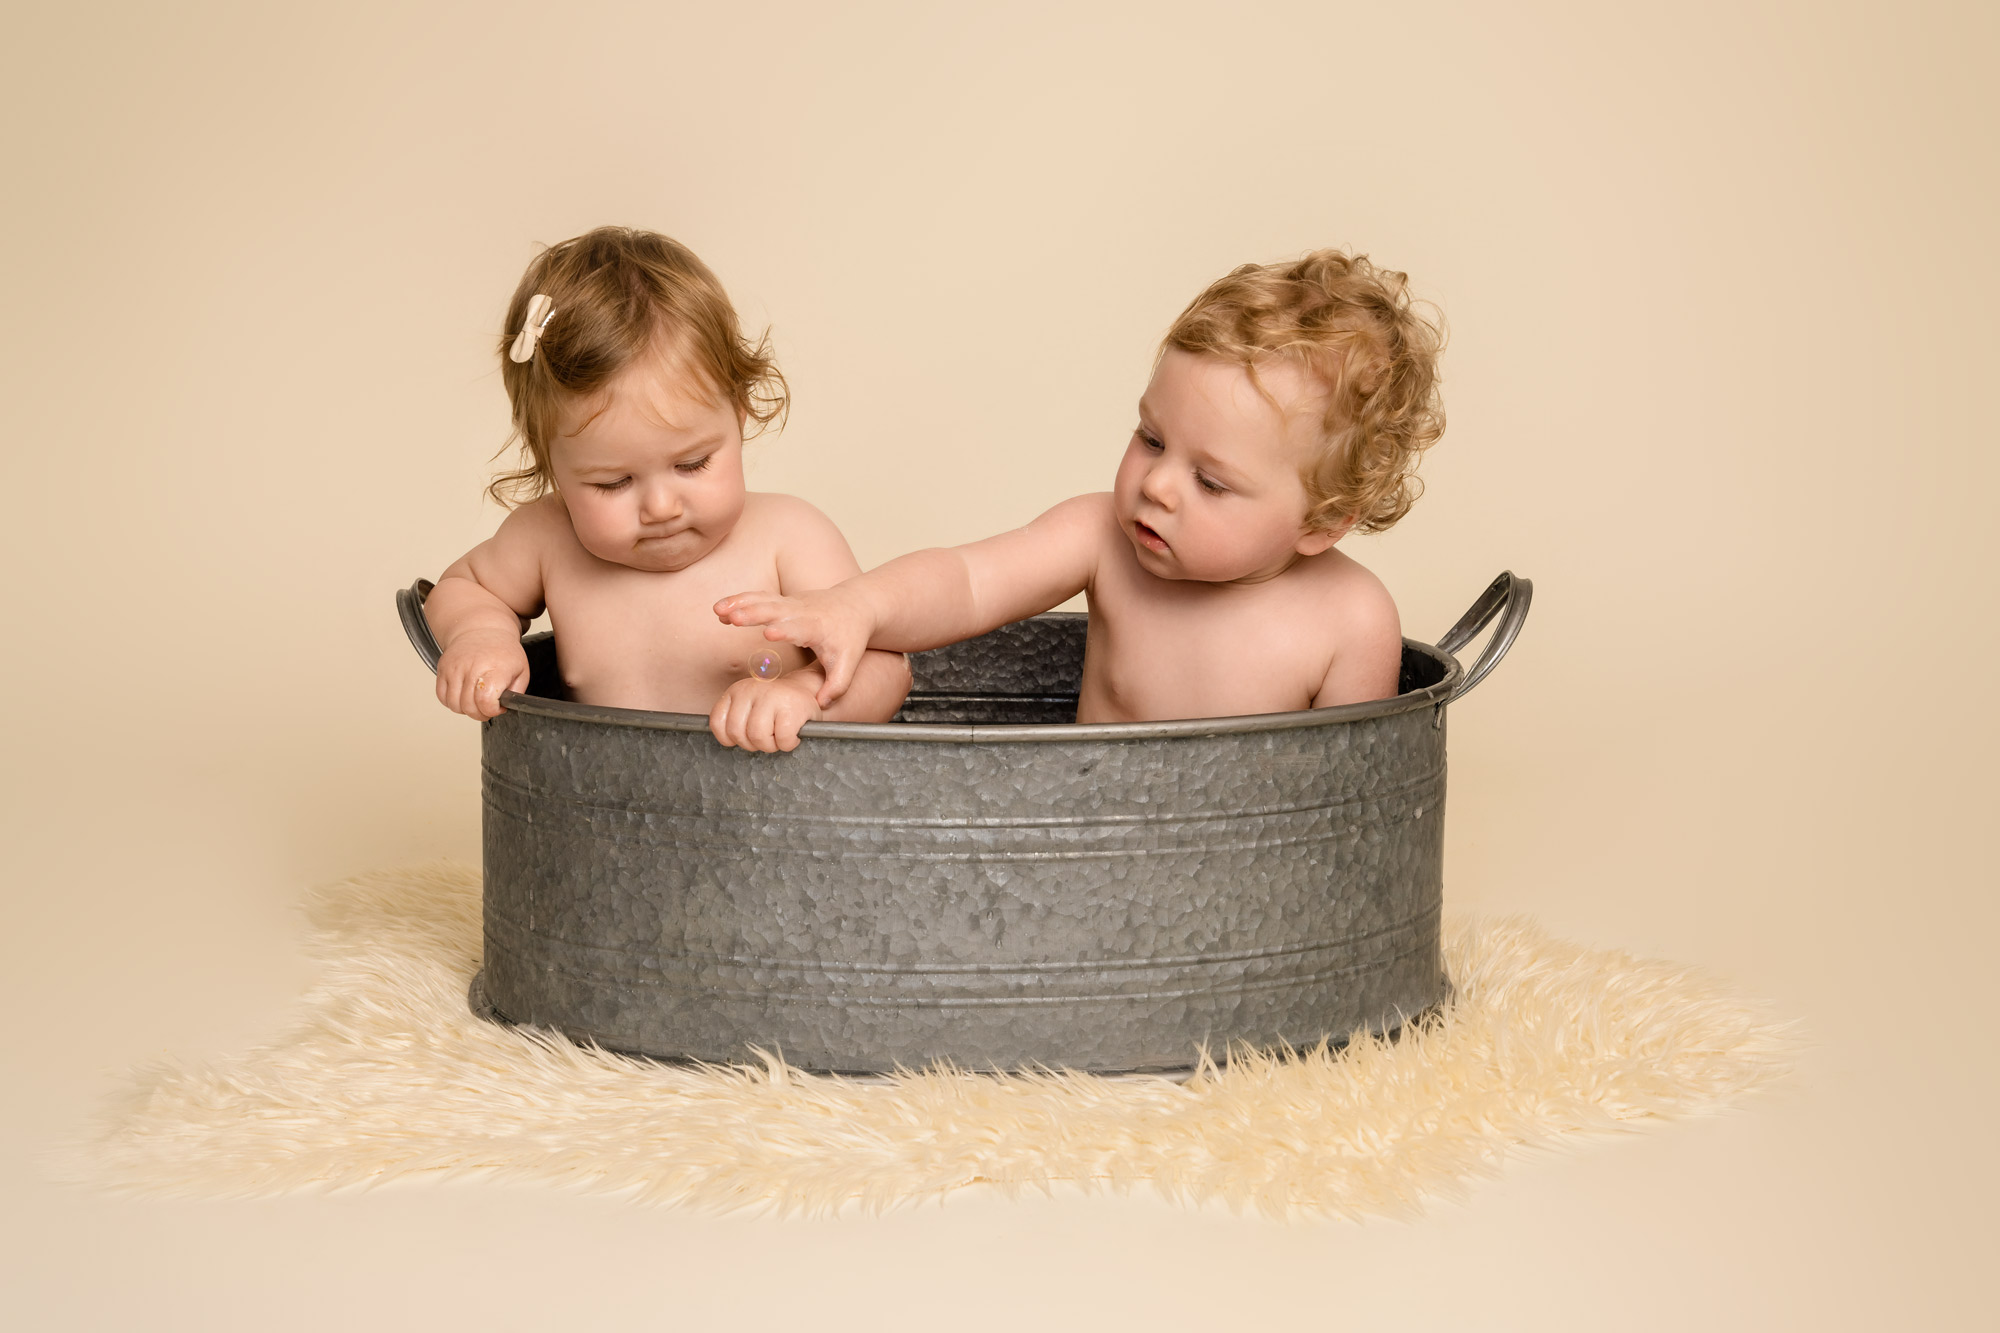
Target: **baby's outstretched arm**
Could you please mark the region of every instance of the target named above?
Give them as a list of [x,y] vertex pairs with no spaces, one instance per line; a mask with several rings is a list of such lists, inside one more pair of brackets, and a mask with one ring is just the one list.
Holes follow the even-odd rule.
[[[776,680],[745,678],[726,690],[710,713],[710,731],[721,744],[766,752],[796,748],[803,723],[816,720],[879,722],[892,717],[910,688],[910,671],[901,653],[866,652],[854,674],[854,688],[838,701],[823,698],[824,673],[816,663],[787,672]],[[839,530],[820,511],[794,497],[763,496],[763,514],[781,526],[784,536],[776,554],[780,593],[806,593],[826,589],[859,573],[859,566]]]
[[519,638],[524,624],[542,609],[542,584],[537,533],[540,506],[527,506],[511,514],[495,535],[445,570],[425,603],[425,615],[442,650],[437,675],[437,696],[448,708],[479,720],[499,714],[501,693],[526,690],[529,680],[528,662]]
[[1060,504],[1022,528],[961,547],[925,550],[907,555],[830,588],[786,596],[763,593],[736,594],[716,603],[715,612],[726,624],[764,626],[767,639],[788,641],[813,651],[826,678],[816,700],[824,708],[849,690],[867,648],[918,652],[969,638],[1057,605],[1090,585],[1106,526],[1113,522],[1109,494],[1083,496]]

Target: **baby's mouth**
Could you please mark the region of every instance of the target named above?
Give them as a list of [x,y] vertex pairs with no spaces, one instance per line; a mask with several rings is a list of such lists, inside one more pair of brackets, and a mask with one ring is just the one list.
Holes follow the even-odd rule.
[[1134,533],[1139,543],[1148,549],[1160,553],[1165,553],[1170,549],[1168,543],[1154,529],[1142,522],[1134,521]]

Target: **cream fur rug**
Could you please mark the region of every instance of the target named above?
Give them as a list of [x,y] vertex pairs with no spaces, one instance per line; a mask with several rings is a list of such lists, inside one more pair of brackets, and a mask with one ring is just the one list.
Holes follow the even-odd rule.
[[312,948],[325,967],[294,1031],[273,1045],[212,1064],[164,1063],[137,1070],[72,1160],[72,1173],[127,1193],[226,1196],[363,1185],[418,1173],[482,1172],[622,1193],[643,1201],[820,1212],[854,1202],[874,1209],[984,1181],[1012,1190],[1064,1180],[1123,1189],[1143,1182],[1173,1200],[1217,1199],[1269,1213],[1412,1214],[1427,1194],[1456,1195],[1519,1149],[1723,1107],[1788,1070],[1796,1040],[1792,1027],[1686,968],[1554,941],[1523,921],[1449,921],[1445,950],[1458,995],[1445,1014],[1392,1044],[1368,1039],[1288,1058],[1244,1055],[1182,1083],[1057,1073],[995,1077],[929,1070],[874,1084],[800,1074],[774,1061],[755,1068],[677,1068],[624,1058],[474,1019],[465,996],[480,950],[478,874],[442,865],[360,877],[311,895]]

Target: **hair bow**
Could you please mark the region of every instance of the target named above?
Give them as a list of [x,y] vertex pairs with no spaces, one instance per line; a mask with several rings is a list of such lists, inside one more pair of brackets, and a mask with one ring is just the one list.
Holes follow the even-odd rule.
[[515,337],[509,352],[510,359],[516,363],[523,363],[532,359],[537,344],[548,321],[553,316],[554,310],[551,298],[544,294],[536,294],[531,297],[522,327]]

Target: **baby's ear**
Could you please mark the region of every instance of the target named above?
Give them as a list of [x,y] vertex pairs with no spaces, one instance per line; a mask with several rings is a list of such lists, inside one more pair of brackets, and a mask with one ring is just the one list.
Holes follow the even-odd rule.
[[1356,521],[1352,516],[1342,518],[1330,526],[1317,526],[1306,530],[1295,545],[1295,549],[1299,554],[1310,557],[1319,555],[1330,549],[1350,531]]

